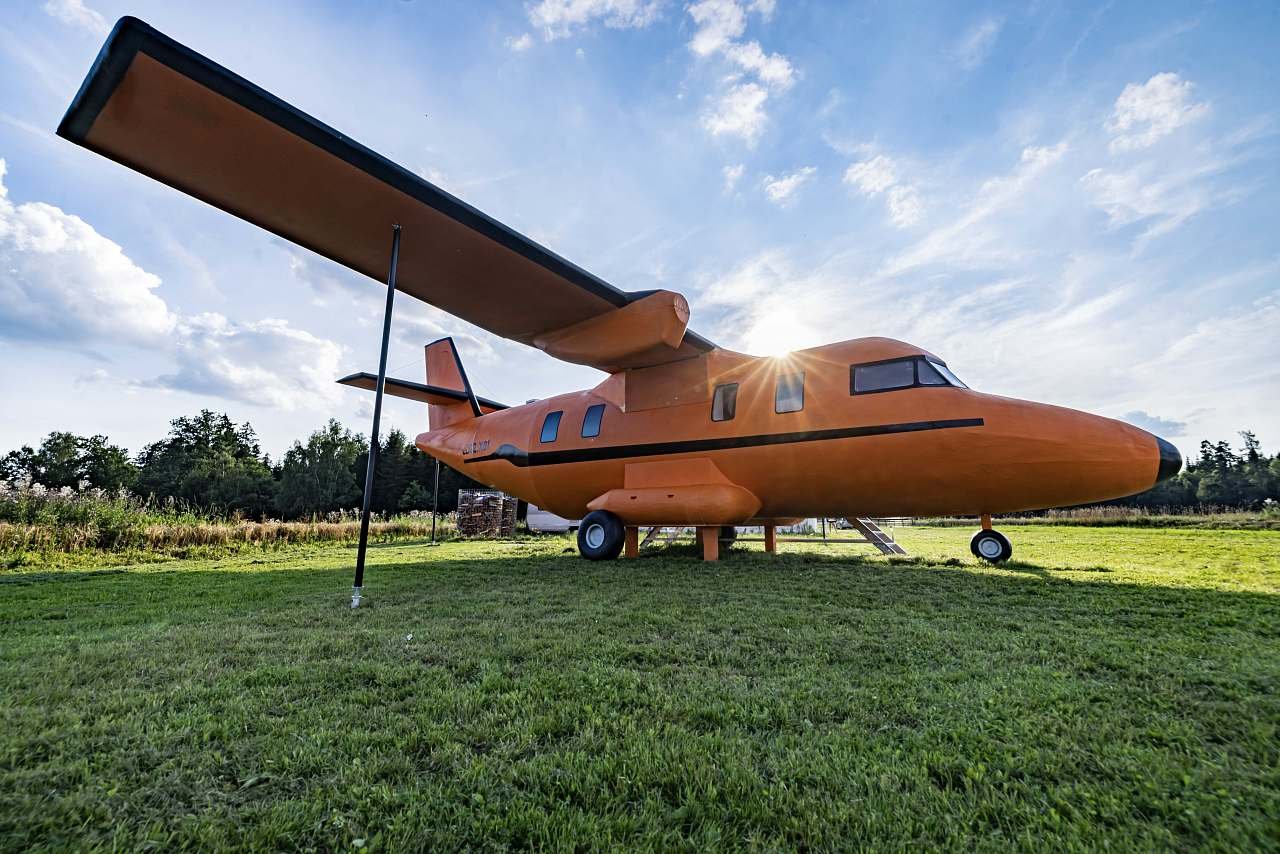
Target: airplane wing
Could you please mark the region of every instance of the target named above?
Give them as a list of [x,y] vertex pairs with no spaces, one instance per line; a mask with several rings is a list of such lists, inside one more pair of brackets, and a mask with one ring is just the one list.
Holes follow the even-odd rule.
[[630,293],[622,291],[135,18],[126,17],[117,22],[58,129],[57,134],[383,283],[387,281],[391,225],[403,226],[397,288],[495,334],[536,347],[565,360],[613,371],[689,359],[715,348],[710,342],[685,328],[689,310],[681,296],[665,291]]

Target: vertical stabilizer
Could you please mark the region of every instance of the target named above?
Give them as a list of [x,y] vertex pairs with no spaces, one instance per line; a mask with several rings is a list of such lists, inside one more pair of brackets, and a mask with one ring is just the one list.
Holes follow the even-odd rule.
[[483,412],[471,386],[452,338],[446,337],[425,346],[426,381],[428,385],[464,393],[467,399],[450,405],[428,404],[430,429],[434,430],[467,419],[481,416]]

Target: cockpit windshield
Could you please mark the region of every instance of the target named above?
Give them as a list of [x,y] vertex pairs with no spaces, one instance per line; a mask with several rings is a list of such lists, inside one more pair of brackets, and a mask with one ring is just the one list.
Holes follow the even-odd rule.
[[968,388],[942,363],[923,356],[916,356],[882,361],[851,366],[850,389],[851,394],[866,394],[918,387],[952,386],[958,388]]
[[958,388],[966,389],[969,387],[961,381],[953,372],[949,370],[945,364],[931,360],[926,360],[926,363],[936,369],[947,381],[951,385]]

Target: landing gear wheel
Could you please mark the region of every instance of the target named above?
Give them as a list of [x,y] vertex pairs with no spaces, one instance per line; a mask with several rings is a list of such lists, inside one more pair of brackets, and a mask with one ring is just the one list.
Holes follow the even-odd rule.
[[615,514],[600,509],[589,513],[582,519],[578,527],[577,538],[578,547],[581,555],[589,560],[611,560],[618,557],[624,545],[625,531],[623,523]]
[[990,529],[983,529],[975,533],[970,542],[971,551],[975,557],[993,563],[1001,563],[1006,561],[1012,556],[1013,550],[1010,541],[1000,532]]
[[721,526],[718,536],[719,547],[723,549],[731,546],[736,541],[737,533],[736,527],[732,526]]

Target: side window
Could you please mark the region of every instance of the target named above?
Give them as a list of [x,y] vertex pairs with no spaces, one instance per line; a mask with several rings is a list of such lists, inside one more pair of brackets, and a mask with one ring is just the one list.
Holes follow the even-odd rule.
[[544,420],[541,431],[540,438],[540,443],[550,443],[556,441],[558,434],[558,429],[564,411],[555,411],[547,414]]
[[792,374],[778,376],[775,392],[775,413],[782,413],[799,411],[803,409],[804,401],[804,372],[800,372]]
[[582,425],[581,434],[582,438],[590,438],[597,437],[600,432],[603,413],[605,408],[605,404],[596,404],[588,407],[585,413]]
[[909,388],[915,384],[915,359],[904,359],[876,364],[853,366],[853,372],[851,393],[856,394],[883,391],[902,388]]
[[939,372],[932,363],[926,360],[922,359],[917,361],[918,383],[923,386],[931,386],[948,385],[947,381]]
[[738,383],[717,385],[714,392],[711,417],[713,422],[733,420],[736,414],[736,399],[738,388]]

